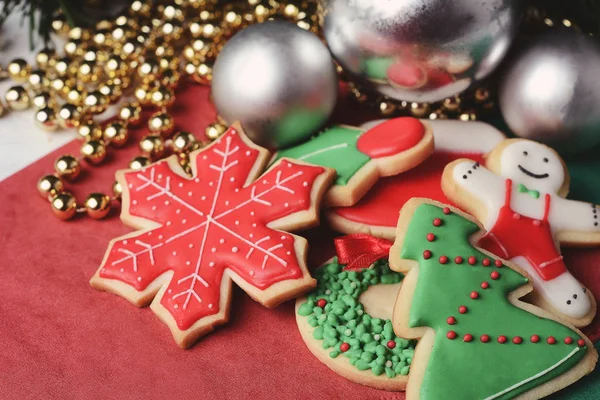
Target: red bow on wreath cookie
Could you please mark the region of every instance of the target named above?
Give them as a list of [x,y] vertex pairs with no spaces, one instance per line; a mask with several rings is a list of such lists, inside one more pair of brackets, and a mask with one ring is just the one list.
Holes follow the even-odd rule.
[[352,234],[334,239],[339,264],[346,264],[345,271],[357,271],[369,267],[378,260],[388,257],[390,249],[393,243],[388,240],[374,237],[367,234]]

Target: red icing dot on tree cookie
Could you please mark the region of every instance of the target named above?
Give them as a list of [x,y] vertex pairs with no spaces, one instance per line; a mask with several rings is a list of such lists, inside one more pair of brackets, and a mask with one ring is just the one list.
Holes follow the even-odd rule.
[[547,343],[551,345],[556,343],[556,339],[552,336],[549,336],[547,339]]
[[534,334],[530,338],[531,342],[535,343],[539,342],[540,338],[539,336]]
[[427,235],[427,239],[429,242],[433,242],[436,238],[436,236],[432,233],[428,233]]
[[457,256],[456,258],[455,256],[454,262],[457,264],[462,264],[464,260],[463,259],[461,256]]
[[395,348],[396,346],[396,344],[394,340],[389,340],[387,343],[387,347],[391,349]]
[[443,211],[443,213],[447,215],[450,214],[451,211],[449,207],[444,207],[442,211]]
[[466,342],[471,342],[473,340],[473,336],[470,334],[465,334],[463,338],[463,341]]
[[507,337],[503,335],[499,335],[497,339],[498,343],[502,343],[500,344],[506,343],[507,339]]
[[523,339],[519,336],[515,336],[512,340],[513,343],[516,344],[521,344]]
[[493,271],[490,275],[491,279],[496,280],[500,277],[500,275],[497,271]]
[[488,258],[484,258],[482,262],[483,266],[487,267],[491,265],[491,260]]
[[456,332],[454,331],[448,331],[446,335],[448,339],[452,340],[456,338],[457,336]]
[[472,256],[471,255],[468,259],[468,263],[471,265],[475,265],[477,261],[476,257]]
[[372,158],[378,158],[396,155],[401,152],[411,149],[420,143],[424,137],[425,133],[425,127],[418,119],[410,117],[393,118],[376,126],[361,135],[356,144],[358,150]]
[[432,257],[432,252],[428,250],[425,250],[423,253],[423,255],[424,259],[428,259]]
[[456,320],[455,317],[451,316],[447,318],[447,322],[449,325],[453,325],[456,324]]
[[463,314],[467,313],[468,310],[466,306],[460,306],[458,310],[459,312],[459,313]]
[[495,263],[495,266],[499,268],[502,267],[503,263],[502,265],[502,261],[499,260],[495,260],[494,265]]
[[327,300],[323,299],[319,299],[317,302],[317,306],[321,308],[324,308],[327,304]]
[[567,344],[571,344],[573,343],[573,339],[571,337],[567,337],[564,339],[564,343]]
[[486,289],[489,288],[489,283],[485,281],[481,283],[481,287],[482,289]]
[[583,339],[579,339],[577,342],[578,346],[582,347],[583,346],[585,345],[585,341]]
[[433,221],[433,225],[436,227],[438,227],[442,225],[442,220],[439,218],[435,218]]
[[448,261],[448,257],[446,256],[442,256],[439,258],[439,262],[442,264],[446,264]]
[[479,297],[479,296],[478,292],[474,291],[470,293],[470,298],[473,299],[478,299]]
[[349,350],[350,349],[350,345],[347,343],[345,342],[340,345],[340,351],[345,352]]
[[482,335],[481,334],[480,341],[484,343],[485,343],[489,342],[490,338],[490,336],[486,334]]

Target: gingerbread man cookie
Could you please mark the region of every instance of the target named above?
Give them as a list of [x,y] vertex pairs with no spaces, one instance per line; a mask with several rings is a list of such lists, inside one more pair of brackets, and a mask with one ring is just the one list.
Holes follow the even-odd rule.
[[564,388],[592,371],[598,359],[598,355],[591,342],[580,332],[540,308],[520,301],[519,298],[531,291],[532,287],[524,273],[517,267],[475,247],[476,241],[484,232],[473,218],[455,209],[427,199],[411,199],[402,209],[398,225],[397,238],[390,251],[390,268],[406,274],[395,306],[392,320],[396,335],[408,338],[421,338],[416,346],[406,391],[408,400],[521,399],[538,399]]
[[446,167],[443,177],[443,189],[447,197],[477,217],[489,232],[481,239],[480,246],[493,253],[510,260],[521,267],[532,277],[535,289],[532,301],[544,308],[555,313],[576,326],[584,326],[590,323],[596,312],[596,303],[592,294],[568,272],[558,245],[592,246],[600,244],[599,212],[597,205],[565,199],[569,186],[569,176],[564,162],[554,150],[537,142],[520,139],[509,139],[498,145],[490,154],[486,164],[488,169],[471,160],[457,160]]
[[278,152],[274,155],[273,162],[284,157],[303,161],[335,169],[337,173],[335,184],[327,193],[324,201],[326,206],[347,206],[355,203],[383,176],[391,176],[413,168],[428,158],[433,150],[433,136],[427,123],[408,117],[389,120],[370,129],[364,129],[346,126],[333,126],[307,142]]
[[307,270],[305,264],[306,240],[286,232],[317,225],[320,200],[334,178],[334,171],[327,168],[306,164],[300,161],[281,160],[260,177],[269,155],[266,150],[253,144],[244,134],[238,124],[234,124],[224,135],[208,147],[190,154],[192,176],[187,176],[179,165],[176,155],[136,171],[119,171],[116,178],[123,188],[121,217],[124,223],[139,230],[111,241],[101,265],[91,280],[92,286],[121,296],[138,306],[151,305],[152,310],[171,330],[175,340],[181,347],[186,347],[228,320],[232,280],[263,306],[273,307],[314,287],[316,283]]
[[[424,197],[444,202],[449,202],[442,190],[440,182],[444,168],[448,163],[461,158],[469,158],[483,163],[485,155],[506,138],[503,134],[491,125],[481,122],[468,122],[449,120],[435,120],[427,122],[432,128],[435,144],[434,153],[419,165],[400,174],[380,179],[361,200],[352,206],[330,208],[324,211],[331,226],[337,231],[348,234],[363,233],[394,240],[398,212],[409,198]],[[364,124],[360,127],[368,130],[381,125],[387,120],[377,120]]]

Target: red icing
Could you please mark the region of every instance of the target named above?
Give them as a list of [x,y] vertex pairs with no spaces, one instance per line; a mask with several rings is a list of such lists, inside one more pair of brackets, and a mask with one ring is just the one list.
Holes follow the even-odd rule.
[[456,264],[462,264],[463,260],[464,259],[460,256],[456,256],[454,260]]
[[340,351],[345,352],[349,350],[350,349],[350,345],[347,343],[345,342],[340,345]]
[[442,225],[442,220],[439,218],[435,218],[433,221],[433,225],[436,227],[438,227]]
[[573,339],[571,337],[567,337],[564,339],[564,343],[567,344],[571,344],[573,343]]
[[428,233],[427,235],[427,239],[429,242],[433,242],[436,238],[436,236],[432,233]]
[[496,280],[500,277],[500,275],[497,271],[493,271],[490,275],[491,279]]
[[513,185],[511,179],[506,179],[504,206],[500,209],[498,217],[493,227],[479,242],[479,246],[506,259],[521,256],[525,257],[543,280],[549,281],[567,271],[563,258],[556,244],[548,218],[551,204],[551,198],[549,194],[545,194],[545,207],[543,217],[541,221],[524,216],[514,219],[514,212],[511,207],[511,201]]
[[536,343],[540,340],[540,337],[537,335],[532,335],[530,338],[531,342]]
[[425,127],[418,119],[410,117],[402,117],[388,120],[370,129],[361,135],[356,144],[358,150],[372,158],[378,158],[397,155],[397,154],[410,149],[416,146],[423,140],[425,132]]
[[432,252],[428,250],[425,250],[423,253],[423,255],[424,259],[428,259],[431,258],[432,254]]
[[556,339],[552,336],[549,336],[547,339],[547,343],[552,345],[556,343]]
[[585,341],[582,339],[578,339],[577,343],[579,347],[585,346]]
[[485,258],[482,262],[483,266],[487,267],[491,265],[491,262],[489,258]]
[[502,344],[505,343],[507,341],[507,337],[503,335],[500,335],[497,340],[499,344],[500,343]]
[[391,349],[395,348],[396,346],[396,344],[394,340],[389,340],[387,343],[387,347]]
[[502,261],[498,260],[495,260],[494,265],[495,263],[495,266],[499,268],[503,266]]
[[479,297],[479,296],[478,292],[474,291],[470,293],[470,298],[473,299],[478,299]]
[[457,336],[456,332],[454,331],[448,331],[446,335],[448,339],[452,340],[456,338]]
[[473,336],[470,334],[465,334],[463,337],[463,341],[466,342],[471,342],[473,340]]
[[486,289],[489,288],[489,283],[484,281],[484,282],[481,283],[481,287],[482,289]]
[[476,257],[472,256],[471,255],[468,259],[468,263],[471,265],[475,265],[477,262],[477,261]]
[[[447,215],[450,214],[451,211],[450,208],[446,207],[443,208],[443,213]],[[439,154],[438,157],[440,156]]]
[[449,325],[453,325],[457,322],[456,321],[455,317],[451,316],[447,318],[447,322]]
[[443,255],[439,258],[439,262],[442,264],[446,264],[448,261],[448,257]]
[[317,306],[321,308],[324,308],[327,304],[327,300],[323,299],[319,299],[317,302]]
[[[398,212],[407,201],[414,197],[423,197],[449,204],[454,204],[446,198],[442,191],[440,183],[444,167],[449,163],[460,158],[468,158],[484,164],[483,155],[471,153],[455,153],[437,151],[425,161],[414,168],[396,176],[381,178],[357,204],[349,207],[339,207],[332,209],[335,214],[349,221],[368,225],[395,228],[398,220]],[[450,213],[450,209],[444,209],[445,214]]]
[[171,270],[173,274],[161,300],[161,304],[172,316],[181,330],[187,329],[195,323],[220,311],[222,281],[225,268],[232,270],[244,281],[262,291],[277,283],[303,278],[296,251],[294,238],[291,234],[267,228],[268,223],[311,209],[312,184],[325,170],[320,167],[300,165],[284,160],[255,182],[245,186],[250,171],[257,170],[259,151],[248,146],[232,128],[213,145],[194,154],[197,168],[196,178],[187,178],[174,173],[166,161],[161,161],[139,171],[125,173],[125,184],[128,189],[124,201],[132,216],[153,222],[159,227],[116,240],[112,243],[100,272],[102,278],[118,280],[136,291],[142,291],[163,274]]
[[490,338],[490,336],[486,334],[482,335],[481,334],[480,341],[484,343],[485,343],[489,342]]
[[515,344],[521,344],[523,339],[519,336],[515,336],[514,338],[513,336],[512,342]]
[[459,313],[463,314],[467,313],[468,310],[466,306],[460,306],[458,310],[459,312]]

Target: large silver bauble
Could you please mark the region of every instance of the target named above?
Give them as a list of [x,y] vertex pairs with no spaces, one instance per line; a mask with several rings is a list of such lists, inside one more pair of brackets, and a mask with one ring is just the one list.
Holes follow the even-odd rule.
[[522,48],[508,64],[506,74],[501,83],[499,94],[501,111],[510,129],[518,136],[542,142],[554,147],[563,154],[572,154],[589,148],[600,143],[600,47],[594,39],[569,29],[557,29],[538,36]]
[[516,32],[521,9],[519,0],[320,0],[323,11],[321,21],[326,39],[331,51],[340,64],[357,79],[391,98],[416,102],[434,102],[457,94],[469,87],[472,83],[486,77],[500,62],[508,49]]
[[218,57],[213,68],[212,95],[218,112],[228,122],[239,121],[251,139],[261,145],[274,148],[285,147],[301,141],[315,133],[330,116],[336,101],[338,85],[334,63],[326,46],[313,34],[287,22],[279,21],[270,21],[252,25],[233,36],[224,47]]

